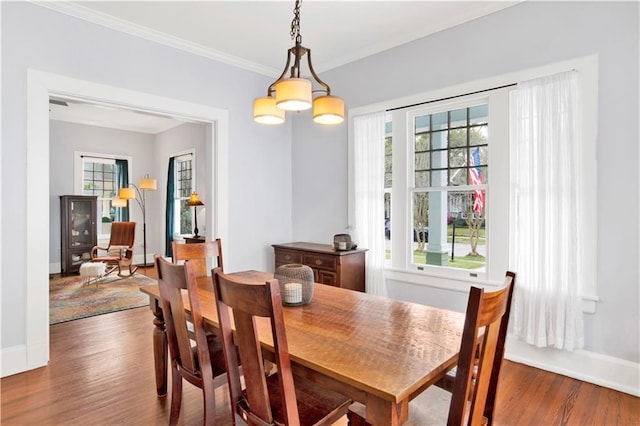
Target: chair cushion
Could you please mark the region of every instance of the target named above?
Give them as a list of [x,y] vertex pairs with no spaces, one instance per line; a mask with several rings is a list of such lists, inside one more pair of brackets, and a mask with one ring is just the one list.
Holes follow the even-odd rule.
[[107,257],[114,257],[118,259],[120,259],[125,256],[124,255],[125,251],[129,248],[127,246],[119,245],[113,245],[108,248]]

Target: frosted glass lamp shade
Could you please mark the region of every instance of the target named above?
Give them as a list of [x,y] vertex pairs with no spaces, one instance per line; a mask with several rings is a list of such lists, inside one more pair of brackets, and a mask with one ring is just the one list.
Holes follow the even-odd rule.
[[125,199],[123,199],[117,196],[114,196],[111,203],[112,207],[126,207],[127,205],[127,200]]
[[134,199],[136,198],[134,189],[126,187],[127,188],[120,188],[118,197],[123,200]]
[[289,78],[287,79],[283,79],[275,84],[276,102],[276,106],[281,109],[289,111],[299,111],[306,110],[312,107],[312,85],[310,80],[298,78]]
[[140,180],[139,187],[142,190],[157,190],[157,180],[155,179],[150,178],[148,174],[145,177]]
[[315,123],[326,125],[335,125],[344,122],[344,102],[341,98],[334,96],[328,95],[326,96],[320,96],[314,99],[313,106],[313,119]]
[[253,118],[255,122],[263,124],[275,125],[284,123],[285,119],[285,111],[277,107],[275,98],[269,96],[261,97],[254,100]]

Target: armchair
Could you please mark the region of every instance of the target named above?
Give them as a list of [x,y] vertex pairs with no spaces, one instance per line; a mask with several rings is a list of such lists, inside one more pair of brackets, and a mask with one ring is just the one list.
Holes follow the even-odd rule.
[[[136,222],[114,222],[112,225],[110,239],[108,247],[104,247],[94,246],[91,252],[91,262],[102,262],[107,264],[106,276],[118,269],[118,276],[131,276],[136,272],[137,268],[132,265]],[[122,275],[122,268],[128,268],[130,275]]]

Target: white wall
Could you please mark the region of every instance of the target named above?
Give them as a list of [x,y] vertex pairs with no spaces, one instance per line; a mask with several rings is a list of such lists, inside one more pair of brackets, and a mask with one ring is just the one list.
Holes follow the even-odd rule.
[[[27,2],[1,2],[2,60],[2,219],[1,243],[3,250],[1,273],[1,345],[3,356],[26,345],[26,277],[28,265],[25,237],[29,226],[25,219],[27,210],[26,175],[27,106],[26,101],[28,68],[87,81],[218,108],[228,111],[229,121],[229,220],[228,239],[225,243],[225,265],[228,270],[273,268],[272,243],[291,240],[291,125],[265,127],[252,123],[251,112],[253,98],[263,93],[272,79],[83,21]],[[42,241],[49,247],[46,234]]]
[[[599,95],[597,157],[597,215],[597,277],[599,300],[594,315],[585,315],[586,351],[631,363],[631,385],[639,394],[640,331],[639,224],[638,175],[639,11],[637,2],[524,2],[493,14],[324,73],[320,77],[331,85],[333,93],[344,97],[349,109],[480,80],[516,71],[595,54],[599,60]],[[347,185],[347,167],[335,167],[336,161],[347,157],[347,132],[333,134],[328,144],[324,130],[306,125],[304,116],[295,122],[295,136],[304,131],[305,139],[302,144],[296,140],[293,151],[294,179],[298,188],[314,187],[313,196],[332,205],[332,213],[316,219],[314,228],[310,228],[306,216],[294,215],[294,240],[314,240],[334,231],[335,224],[347,217],[347,196],[333,187],[336,181]],[[389,294],[395,297],[427,303],[464,307],[465,293],[449,292],[448,298],[438,289],[395,281],[389,284]],[[303,211],[310,197],[295,193],[294,212]],[[329,173],[332,185],[317,185],[319,177],[326,178]],[[319,157],[316,150],[321,146],[330,150]],[[297,169],[295,164],[305,164],[304,170]]]

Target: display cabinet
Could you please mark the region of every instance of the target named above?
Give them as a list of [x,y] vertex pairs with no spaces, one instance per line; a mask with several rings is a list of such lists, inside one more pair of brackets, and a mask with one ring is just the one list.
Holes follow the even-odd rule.
[[65,275],[78,272],[81,264],[90,261],[90,256],[92,248],[97,245],[97,196],[90,196],[65,195],[60,197],[61,213],[61,272]]

